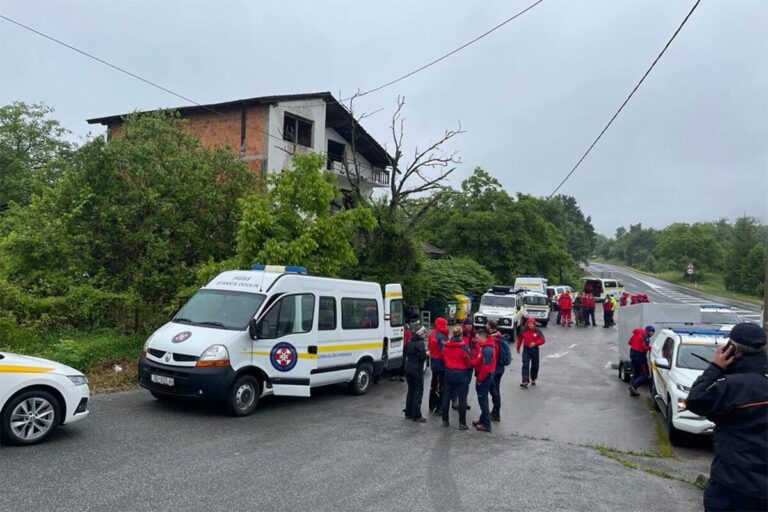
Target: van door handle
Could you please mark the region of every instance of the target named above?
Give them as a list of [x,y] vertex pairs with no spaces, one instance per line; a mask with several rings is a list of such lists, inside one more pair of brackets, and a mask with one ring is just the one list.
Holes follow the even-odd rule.
[[307,350],[309,354],[314,354],[316,355],[318,351],[318,347],[314,345],[309,345],[311,346],[308,346]]

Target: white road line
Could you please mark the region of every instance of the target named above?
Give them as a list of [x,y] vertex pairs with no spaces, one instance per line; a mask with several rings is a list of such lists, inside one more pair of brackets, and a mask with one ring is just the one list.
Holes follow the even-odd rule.
[[565,352],[561,352],[563,353],[557,352],[557,353],[546,356],[546,358],[554,358],[556,359],[561,357],[570,352],[567,351]]
[[571,345],[570,344],[569,348],[572,349],[578,345],[579,344],[575,343]]
[[604,369],[610,369],[612,364],[611,361],[608,361],[605,366]]

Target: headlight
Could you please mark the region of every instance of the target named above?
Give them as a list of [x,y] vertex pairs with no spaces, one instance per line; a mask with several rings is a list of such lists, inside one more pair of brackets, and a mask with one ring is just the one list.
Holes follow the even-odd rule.
[[87,379],[85,376],[79,375],[68,375],[67,378],[76,386],[86,385],[87,383]]
[[504,319],[503,320],[503,324],[506,325],[511,325],[511,319],[506,318]]
[[677,389],[682,392],[689,393],[691,388],[678,383],[679,384],[676,384]]
[[225,346],[221,345],[213,345],[206,349],[197,361],[196,366],[200,367],[223,366],[229,365],[229,359],[228,352]]
[[151,342],[154,336],[153,335],[148,338],[144,344],[142,351],[142,356],[145,358],[150,347]]
[[679,412],[683,412],[687,410],[685,399],[679,398],[677,404],[678,413]]
[[476,316],[475,318],[475,322],[478,323],[483,323],[485,322],[485,318],[482,316]]

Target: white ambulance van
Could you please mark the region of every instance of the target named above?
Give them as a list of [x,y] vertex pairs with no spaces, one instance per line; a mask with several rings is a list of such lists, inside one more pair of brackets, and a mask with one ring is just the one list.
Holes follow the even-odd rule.
[[160,400],[178,397],[223,401],[231,415],[242,416],[252,413],[261,397],[267,395],[309,397],[313,387],[346,382],[354,394],[366,394],[374,377],[388,368],[397,368],[402,363],[404,324],[402,287],[398,284],[387,284],[383,293],[380,285],[376,283],[310,276],[303,267],[280,267],[254,265],[251,270],[234,270],[221,273],[198,291],[175,315],[172,320],[153,333],[145,344],[139,363],[139,384]]

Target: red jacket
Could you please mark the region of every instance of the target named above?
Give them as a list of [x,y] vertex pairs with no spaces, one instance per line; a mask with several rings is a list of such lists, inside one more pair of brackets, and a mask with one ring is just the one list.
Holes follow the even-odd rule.
[[595,308],[595,302],[594,297],[590,294],[585,294],[582,300],[582,307],[591,308]]
[[[498,351],[496,344],[493,338],[488,337],[485,341],[479,344],[474,356],[474,364],[476,380],[478,382],[482,382],[490,375],[494,373],[497,365]],[[491,357],[487,357],[489,353]]]
[[637,328],[633,330],[632,336],[629,338],[628,344],[631,349],[640,352],[646,352],[650,350],[650,340],[646,333],[645,329]]
[[543,333],[537,328],[532,329],[526,328],[518,335],[516,348],[519,351],[522,345],[526,347],[534,347],[543,345],[545,343],[545,339]]
[[435,318],[434,328],[430,333],[428,344],[429,355],[431,359],[443,359],[442,352],[444,343],[447,341],[448,335],[448,327],[447,320],[442,317]]
[[465,370],[473,367],[473,361],[471,357],[469,348],[463,341],[449,340],[443,347],[442,353],[444,365],[446,370]]
[[568,310],[572,309],[572,300],[568,292],[563,292],[560,297],[558,303],[559,308],[564,310]]

